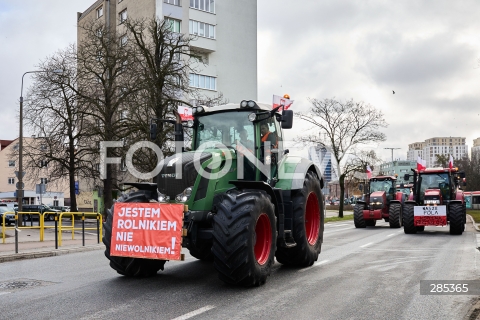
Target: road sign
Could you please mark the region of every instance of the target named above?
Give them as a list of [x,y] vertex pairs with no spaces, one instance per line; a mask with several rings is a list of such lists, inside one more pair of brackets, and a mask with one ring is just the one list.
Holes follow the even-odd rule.
[[44,194],[46,190],[45,185],[46,184],[36,184],[36,193],[39,194]]
[[19,189],[23,189],[24,187],[24,183],[22,182],[20,186],[20,182],[17,182],[16,184],[16,188]]
[[[16,177],[20,179],[19,176],[19,171],[15,171],[15,173]],[[21,176],[22,180],[25,175],[25,171],[23,171]]]

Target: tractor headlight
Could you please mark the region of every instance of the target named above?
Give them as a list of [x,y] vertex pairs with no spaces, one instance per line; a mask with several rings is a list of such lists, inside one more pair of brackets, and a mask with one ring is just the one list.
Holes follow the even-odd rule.
[[192,115],[199,114],[199,113],[203,113],[205,111],[203,107],[201,106],[196,107],[192,108]]
[[256,105],[255,101],[251,100],[242,100],[240,104],[240,107],[243,108],[254,108]]
[[181,193],[176,196],[176,201],[181,202],[186,202],[190,197],[192,193],[192,187],[188,187]]
[[162,193],[157,189],[157,196],[158,194],[157,201],[160,202],[168,202],[170,199],[170,197]]
[[250,113],[248,116],[248,120],[251,122],[255,121],[256,119],[256,114],[254,113]]
[[440,200],[435,200],[432,199],[428,200],[424,200],[424,204],[427,205],[438,205],[440,204]]

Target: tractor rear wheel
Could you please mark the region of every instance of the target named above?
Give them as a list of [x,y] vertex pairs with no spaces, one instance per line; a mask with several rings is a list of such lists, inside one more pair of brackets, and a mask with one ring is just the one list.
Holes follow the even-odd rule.
[[366,227],[366,223],[364,218],[363,213],[364,206],[360,204],[356,204],[354,207],[354,224],[356,228],[364,228]]
[[463,232],[464,224],[463,205],[461,204],[454,203],[449,206],[449,214],[450,230],[450,234],[453,235],[461,235]]
[[414,205],[409,204],[405,204],[404,207],[403,217],[404,233],[407,234],[414,234],[418,231],[414,224]]
[[[120,274],[129,277],[147,277],[156,275],[159,270],[164,268],[165,260],[159,260],[135,258],[112,256],[110,254],[110,250],[112,233],[113,215],[115,214],[114,209],[114,205],[112,208],[108,210],[106,220],[104,224],[104,234],[102,240],[106,247],[105,255],[110,261],[110,266]],[[116,202],[126,202],[130,203],[135,202],[150,202],[143,191],[139,191],[120,197]]]
[[376,225],[376,221],[378,220],[372,219],[368,219],[366,220],[365,221],[365,225],[368,226],[374,227]]
[[309,171],[305,178],[303,188],[296,193],[292,198],[293,204],[293,226],[292,235],[297,245],[290,248],[278,247],[275,255],[278,262],[282,264],[297,267],[307,267],[313,265],[321,251],[321,247],[323,240],[324,221],[322,195],[319,178],[314,174]]
[[276,219],[272,202],[263,191],[239,191],[227,193],[222,201],[217,206],[218,210],[213,219],[213,242],[212,251],[214,259],[214,266],[218,273],[221,280],[229,284],[248,286],[256,286],[263,285],[271,272],[271,268],[274,262],[274,255],[276,247]]
[[402,205],[399,203],[391,203],[389,209],[389,222],[390,228],[400,228],[402,225]]

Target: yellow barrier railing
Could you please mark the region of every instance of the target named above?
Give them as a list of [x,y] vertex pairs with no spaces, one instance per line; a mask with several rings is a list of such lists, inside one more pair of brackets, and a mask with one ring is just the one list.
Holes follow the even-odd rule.
[[[97,230],[97,242],[100,243],[100,240],[103,236],[103,230],[102,215],[99,213],[87,213],[87,216],[95,216],[97,221],[97,227],[85,227],[85,212],[61,212],[60,214],[56,212],[45,212],[42,214],[39,212],[4,212],[2,216],[2,243],[5,243],[5,230],[14,230],[17,223],[12,226],[7,227],[5,224],[5,218],[7,214],[15,214],[15,220],[18,221],[18,214],[26,215],[30,215],[30,219],[32,220],[32,225],[28,226],[18,227],[18,229],[39,229],[39,240],[44,242],[44,235],[45,229],[54,228],[56,229],[56,248],[62,244],[62,231],[71,231],[72,235],[72,240],[74,240],[74,234],[75,230],[82,230],[83,245],[85,245],[85,239],[84,234],[85,230]],[[54,215],[55,226],[45,226],[44,219],[50,215]],[[70,216],[72,222],[71,226],[62,226],[62,217],[65,215]],[[75,216],[81,216],[82,227],[75,227]],[[33,226],[33,219],[32,215],[39,215],[39,226]]]

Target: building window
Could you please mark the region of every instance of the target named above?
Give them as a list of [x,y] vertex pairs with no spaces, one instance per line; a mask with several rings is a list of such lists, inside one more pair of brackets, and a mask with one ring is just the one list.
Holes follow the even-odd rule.
[[127,9],[124,10],[119,13],[119,16],[120,24],[124,23],[127,19]]
[[190,0],[190,8],[198,9],[199,10],[208,12],[213,13],[215,13],[215,0]]
[[181,4],[180,0],[164,0],[164,3],[173,4],[171,5],[181,6]]
[[189,32],[190,34],[194,34],[199,36],[208,38],[215,39],[215,26],[205,23],[193,20],[189,20]]
[[216,90],[216,78],[214,77],[202,75],[194,74],[190,74],[190,86],[193,87],[210,90]]
[[48,181],[47,178],[40,178],[40,184],[47,184]]
[[8,162],[8,166],[11,167],[15,167],[15,160],[9,160]]
[[99,18],[103,16],[103,6],[102,6],[98,8],[97,7],[96,14],[97,18]]
[[172,32],[180,33],[181,31],[181,21],[179,20],[169,18],[165,18],[167,24]]
[[9,177],[8,180],[8,184],[14,184],[15,182],[15,178],[11,177]]
[[120,37],[120,44],[122,47],[126,45],[128,40],[128,38],[126,34]]

